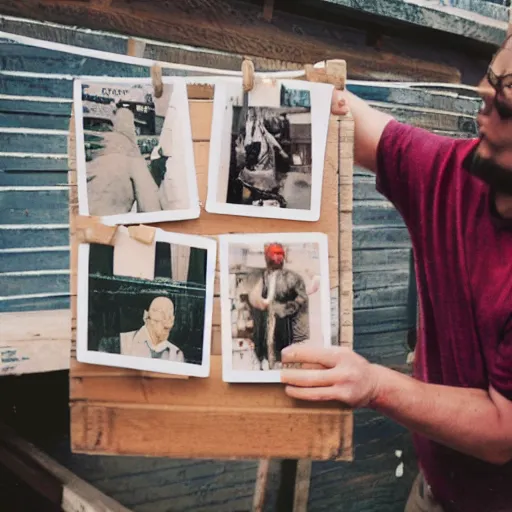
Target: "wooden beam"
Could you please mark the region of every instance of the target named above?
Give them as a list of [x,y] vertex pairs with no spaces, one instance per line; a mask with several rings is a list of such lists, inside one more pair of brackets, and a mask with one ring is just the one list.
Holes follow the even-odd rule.
[[97,512],[131,512],[126,508],[77,476],[30,443],[18,436],[7,426],[0,424],[0,463],[40,494],[54,503],[65,512]]
[[[72,0],[61,1],[49,0],[18,2],[0,0],[0,12],[12,15],[64,23],[96,29],[128,34],[134,37],[148,38],[236,53],[240,55],[254,56],[302,64],[337,58],[345,59],[350,72],[349,79],[389,79],[435,81],[455,83],[460,81],[461,72],[455,67],[440,62],[435,51],[426,59],[424,49],[418,49],[417,55],[407,55],[409,45],[400,45],[400,52],[390,48],[379,50],[364,45],[366,28],[359,33],[346,20],[343,24],[331,23],[280,12],[273,17],[272,25],[262,19],[258,6],[233,0],[223,0],[221,7],[218,2],[204,1],[200,10],[189,0],[164,4],[139,0],[117,0],[109,6],[88,3]],[[386,33],[390,38],[395,32],[388,28]]]
[[416,0],[412,1],[396,0],[321,0],[321,3],[331,4],[348,9],[352,9],[366,14],[403,22],[422,27],[426,27],[491,44],[500,45],[505,36],[507,25],[506,21],[497,20],[486,16],[455,7],[443,5],[439,2],[432,2],[428,0]]
[[295,483],[294,490],[294,495],[293,512],[307,512],[308,508],[309,495],[311,475],[312,465],[312,461],[308,459],[302,459],[297,462]]
[[274,9],[274,0],[263,0],[263,19],[268,22],[272,20]]
[[0,313],[0,376],[55,371],[69,369],[69,364],[71,341],[71,317],[70,310],[53,310],[51,311],[40,311],[5,313]]

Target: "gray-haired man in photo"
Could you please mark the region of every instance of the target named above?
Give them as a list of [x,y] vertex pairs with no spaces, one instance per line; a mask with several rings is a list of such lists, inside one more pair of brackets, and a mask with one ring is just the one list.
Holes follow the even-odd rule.
[[178,362],[185,362],[183,353],[179,348],[168,341],[169,336],[175,322],[174,305],[169,298],[161,296],[154,299],[151,303],[148,309],[143,315],[144,325],[138,330],[120,334],[120,347],[122,355],[168,360]]

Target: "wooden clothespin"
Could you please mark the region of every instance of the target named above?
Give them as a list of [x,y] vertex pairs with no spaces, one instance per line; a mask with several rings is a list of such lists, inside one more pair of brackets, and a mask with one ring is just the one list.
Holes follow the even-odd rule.
[[162,72],[162,68],[159,64],[155,63],[151,68],[151,75],[154,92],[154,98],[160,98],[163,94]]
[[128,226],[128,232],[130,237],[135,240],[142,243],[149,245],[153,243],[155,236],[156,228],[151,226],[139,225],[133,226]]
[[312,82],[329,83],[333,85],[337,89],[341,90],[345,88],[346,76],[346,61],[342,60],[329,60],[323,63],[323,67],[317,64],[316,66],[310,65],[305,65],[305,75],[307,80]]
[[254,65],[252,61],[248,59],[244,59],[242,63],[242,67],[243,89],[244,93],[247,93],[253,89],[255,80],[254,71]]
[[[75,226],[78,240],[83,243],[93,243],[114,246],[117,232],[119,226],[114,226],[103,224],[99,217],[91,216],[77,216]],[[155,239],[156,228],[151,226],[141,225],[127,226],[128,233],[131,238],[141,243],[151,245]]]
[[78,241],[82,243],[93,243],[113,246],[115,243],[115,237],[117,230],[117,226],[109,226],[101,223],[99,217],[89,216],[77,216],[75,223],[76,233]]

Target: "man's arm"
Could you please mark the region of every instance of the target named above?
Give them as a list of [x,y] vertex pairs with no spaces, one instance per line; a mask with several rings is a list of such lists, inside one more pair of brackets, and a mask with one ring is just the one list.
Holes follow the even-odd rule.
[[286,363],[304,363],[316,369],[285,370],[281,371],[281,381],[286,384],[286,393],[293,398],[316,401],[338,400],[352,407],[370,407],[384,414],[405,426],[439,443],[461,452],[494,464],[504,464],[512,459],[512,402],[492,388],[485,390],[427,384],[382,366],[372,364],[351,350],[339,347],[319,348],[305,345],[289,347],[282,352],[282,360]]
[[377,367],[377,371],[381,373],[381,388],[376,399],[369,405],[407,427],[439,443],[494,464],[504,464],[512,459],[512,402],[490,387],[488,391],[476,389],[427,384],[384,367]]
[[354,159],[356,164],[373,172],[377,171],[377,148],[382,134],[388,122],[394,118],[390,115],[382,112],[375,109],[363,100],[350,92],[346,90],[341,91],[335,90],[332,99],[331,111],[333,115],[345,115],[350,111],[354,120]]

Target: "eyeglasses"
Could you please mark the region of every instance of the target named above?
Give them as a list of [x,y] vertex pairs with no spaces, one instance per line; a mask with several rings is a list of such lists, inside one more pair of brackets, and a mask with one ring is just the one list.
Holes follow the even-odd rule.
[[512,118],[512,73],[508,73],[504,75],[496,75],[491,66],[489,66],[486,76],[489,83],[496,92],[494,100],[497,112],[503,118]]

